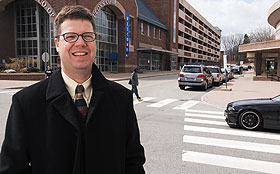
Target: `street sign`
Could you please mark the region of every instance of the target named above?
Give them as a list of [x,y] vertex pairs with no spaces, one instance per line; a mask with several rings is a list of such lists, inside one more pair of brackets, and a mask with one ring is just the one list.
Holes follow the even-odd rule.
[[42,61],[44,62],[48,62],[50,58],[49,53],[45,52],[42,54]]

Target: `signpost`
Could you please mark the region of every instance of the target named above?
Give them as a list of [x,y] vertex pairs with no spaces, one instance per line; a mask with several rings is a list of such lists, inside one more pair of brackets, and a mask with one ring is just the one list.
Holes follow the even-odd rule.
[[45,62],[45,71],[47,68],[47,61],[48,63],[50,58],[49,53],[45,52],[44,52],[42,55],[42,61]]

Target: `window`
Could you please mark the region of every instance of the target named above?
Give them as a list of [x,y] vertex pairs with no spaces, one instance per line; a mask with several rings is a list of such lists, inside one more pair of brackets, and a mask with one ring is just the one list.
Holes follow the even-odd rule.
[[160,28],[158,34],[159,32],[159,40],[161,40],[161,31]]
[[150,25],[148,23],[147,28],[147,35],[150,36]]
[[144,25],[142,21],[140,26],[141,34],[144,34]]
[[154,27],[153,30],[153,37],[156,38],[156,27]]

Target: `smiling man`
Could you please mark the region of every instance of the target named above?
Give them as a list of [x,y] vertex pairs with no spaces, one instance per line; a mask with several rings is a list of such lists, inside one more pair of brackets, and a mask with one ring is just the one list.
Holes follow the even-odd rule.
[[94,18],[88,9],[81,6],[68,6],[63,8],[54,21],[55,38],[55,45],[61,59],[61,69],[57,70],[48,78],[17,93],[13,97],[6,128],[5,137],[0,155],[0,174],[73,174],[145,174],[143,166],[145,160],[144,149],[140,143],[139,130],[133,105],[132,94],[129,90],[114,82],[105,79],[94,63],[96,52],[96,38]]

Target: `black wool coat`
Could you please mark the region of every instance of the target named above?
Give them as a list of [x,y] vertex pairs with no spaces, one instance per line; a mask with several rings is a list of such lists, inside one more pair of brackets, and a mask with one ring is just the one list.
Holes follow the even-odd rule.
[[143,166],[145,160],[144,153],[144,149],[140,143],[139,130],[133,106],[133,99],[130,91],[122,86],[105,78],[95,65],[93,65],[92,76],[92,80],[93,94],[91,99],[87,118],[85,124],[81,124],[79,111],[76,109],[73,101],[65,86],[60,70],[55,71],[51,77],[24,89],[14,95],[12,99],[12,104],[9,112],[4,141],[0,155],[0,174],[98,174],[145,174]]

